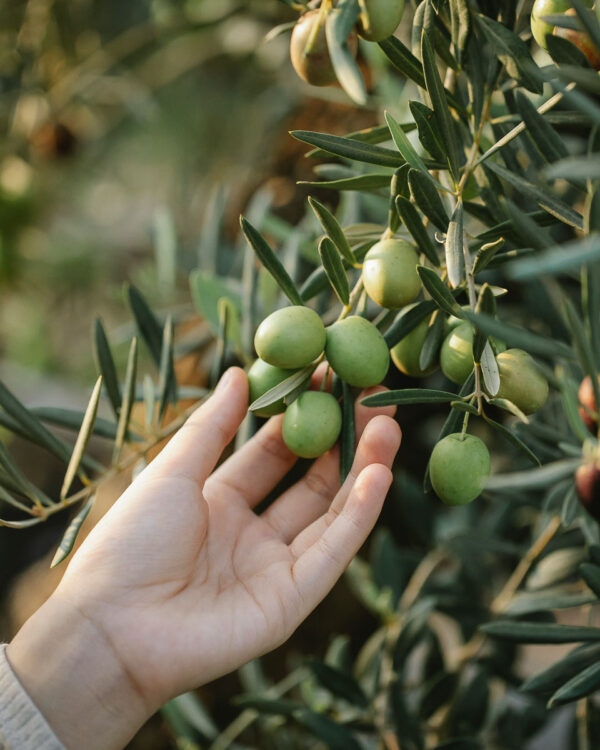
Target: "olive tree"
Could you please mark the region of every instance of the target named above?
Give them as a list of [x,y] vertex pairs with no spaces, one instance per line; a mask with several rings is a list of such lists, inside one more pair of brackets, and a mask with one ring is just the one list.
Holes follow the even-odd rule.
[[[363,388],[388,382],[392,387],[362,398],[365,405],[396,405],[399,419],[416,408],[425,418],[413,421],[405,440],[427,440],[430,462],[418,479],[399,464],[387,522],[377,530],[368,552],[349,567],[346,583],[378,623],[358,650],[341,634],[275,684],[254,665],[243,672],[247,692],[235,700],[241,712],[229,727],[218,727],[195,696],[182,696],[162,709],[182,747],[290,747],[454,749],[526,747],[530,738],[552,720],[555,707],[571,703],[569,748],[589,749],[600,741],[599,709],[592,696],[600,686],[600,629],[594,625],[594,607],[600,594],[600,455],[598,409],[600,401],[600,120],[598,68],[600,25],[596,11],[582,0],[536,0],[535,4],[502,0],[427,0],[417,3],[369,0],[285,1],[294,17],[271,34],[291,33],[291,65],[308,84],[340,87],[356,105],[373,109],[373,127],[343,136],[297,130],[291,136],[309,145],[317,176],[309,189],[333,196],[330,201],[309,197],[306,214],[296,227],[287,224],[262,204],[241,219],[243,267],[239,280],[197,269],[190,276],[192,298],[215,335],[213,381],[230,361],[248,366],[252,401],[238,443],[253,435],[259,419],[284,412],[283,440],[299,457],[314,458],[340,440],[340,479],[348,474],[354,451],[353,403]],[[2,385],[0,421],[5,428],[45,447],[66,464],[62,496],[49,498],[17,469],[7,450],[1,448],[0,493],[6,510],[2,524],[22,529],[74,505],[78,508],[54,561],[66,559],[102,480],[142,460],[151,447],[180,427],[186,413],[164,420],[184,394],[177,384],[173,318],[159,319],[136,288],[129,288],[129,302],[139,335],[132,340],[126,373],[117,373],[107,334],[98,320],[93,336],[99,375],[86,413],[28,410]],[[523,681],[518,657],[521,644],[574,644],[569,653]],[[115,442],[111,467],[98,466],[85,449],[93,432]],[[137,383],[138,339],[148,351],[157,373]],[[386,82],[372,92],[365,84],[357,52]],[[58,423],[79,432],[74,443],[59,439],[49,427]],[[95,418],[103,392],[113,411],[113,421]],[[146,424],[131,423],[132,405],[145,401]],[[326,370],[320,391],[310,384],[321,362]],[[564,624],[560,611],[573,608],[570,624]]]

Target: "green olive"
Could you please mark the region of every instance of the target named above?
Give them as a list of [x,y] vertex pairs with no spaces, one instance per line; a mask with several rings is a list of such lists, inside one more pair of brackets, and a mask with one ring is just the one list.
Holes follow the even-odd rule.
[[[325,27],[325,16],[321,16],[319,9],[309,11],[302,16],[295,25],[291,36],[290,49],[290,55],[293,67],[299,76],[308,83],[317,86],[326,86],[332,84],[336,81],[336,74],[328,50]],[[356,55],[358,46],[356,34],[352,31],[347,40],[348,46],[353,55]],[[311,50],[307,53],[307,45],[312,38]],[[313,33],[318,23],[318,28],[313,37]]]
[[283,420],[282,433],[285,444],[296,455],[303,458],[315,458],[321,455],[331,448],[337,440],[342,427],[342,416],[341,409],[336,399],[329,393],[313,391],[308,391],[299,395],[287,408]]
[[364,0],[364,8],[359,17],[358,28],[358,32],[361,37],[369,41],[378,42],[391,36],[396,30],[401,21],[404,9],[404,0]]
[[[425,319],[396,345],[391,350],[391,354],[392,360],[397,368],[406,375],[413,377],[422,377],[429,374],[437,369],[437,362],[426,370],[422,370],[419,362],[420,356],[429,328],[430,319]],[[411,305],[408,309],[415,306]]]
[[510,400],[525,414],[531,414],[537,412],[547,400],[549,389],[547,381],[537,368],[533,359],[528,353],[520,349],[509,349],[497,355],[497,360],[500,377],[500,388],[495,397]]
[[294,369],[301,368],[309,364],[322,353],[325,345],[326,335],[324,325],[316,312],[308,307],[300,306],[290,306],[276,311],[270,315],[259,325],[255,337],[255,347],[259,357],[269,364],[286,369]]
[[474,366],[473,355],[473,330],[470,323],[463,322],[452,329],[443,342],[440,355],[441,368],[445,376],[454,383],[461,385],[465,382],[473,370]]
[[546,36],[554,32],[555,26],[540,19],[546,16],[559,14],[564,12],[571,7],[570,0],[535,0],[532,10],[530,22],[532,34],[540,47],[547,49]]
[[454,433],[447,436],[437,443],[432,453],[429,466],[431,483],[438,497],[447,505],[455,506],[466,504],[474,500],[482,491],[490,472],[490,454],[485,444],[478,438],[472,435],[458,433]]
[[363,267],[363,281],[365,290],[371,299],[383,308],[398,308],[403,307],[413,301],[421,291],[421,282],[416,269],[418,262],[418,256],[411,244],[403,240],[387,239],[377,243],[370,249],[365,257]]
[[344,381],[350,385],[364,388],[378,385],[385,378],[389,365],[389,351],[385,340],[375,325],[360,316],[351,316],[331,325],[327,330],[327,338],[325,351],[327,359],[335,373]]
[[[290,369],[284,369],[273,366],[257,358],[250,368],[247,374],[249,385],[249,403],[251,404],[268,391],[278,385],[297,371]],[[279,401],[252,413],[260,417],[269,417],[284,412],[286,408],[282,397]],[[306,386],[308,387],[308,380]]]

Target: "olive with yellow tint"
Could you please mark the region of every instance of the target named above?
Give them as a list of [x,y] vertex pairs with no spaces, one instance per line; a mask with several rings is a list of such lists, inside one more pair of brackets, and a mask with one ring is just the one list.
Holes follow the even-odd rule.
[[378,42],[383,40],[394,34],[401,21],[404,9],[404,0],[364,0],[358,23],[358,32],[361,37],[369,41]]
[[[249,386],[249,403],[251,404],[260,397],[298,371],[291,369],[284,369],[273,366],[257,358],[250,368],[247,374]],[[283,398],[274,403],[252,413],[260,417],[269,417],[283,412],[286,409]],[[306,387],[310,384],[307,378]]]
[[365,257],[363,265],[363,281],[365,290],[371,299],[383,308],[400,308],[412,302],[418,295],[422,287],[420,278],[417,272],[418,256],[411,244],[404,240],[392,239],[386,239],[377,243],[370,249]]
[[318,314],[312,309],[302,306],[290,306],[276,311],[263,320],[257,330],[255,337],[255,348],[260,358],[269,364],[284,369],[297,369],[308,365],[322,353],[325,345],[326,335],[325,328]]
[[296,455],[303,458],[315,458],[323,454],[334,445],[340,434],[342,423],[342,416],[341,409],[336,399],[329,393],[313,391],[308,391],[299,395],[287,408],[283,419],[282,432],[283,439],[288,448]]
[[364,388],[378,385],[386,376],[389,366],[389,351],[385,340],[380,332],[374,324],[360,316],[351,316],[328,326],[325,352],[327,360],[336,374],[344,381],[350,385]]
[[497,355],[497,360],[500,377],[500,387],[496,397],[509,400],[513,403],[525,414],[532,414],[538,411],[546,402],[549,391],[548,381],[536,366],[532,357],[522,349],[509,349]]

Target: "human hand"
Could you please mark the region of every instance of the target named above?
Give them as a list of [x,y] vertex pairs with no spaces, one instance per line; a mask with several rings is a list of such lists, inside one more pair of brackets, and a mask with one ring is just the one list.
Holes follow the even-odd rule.
[[227,444],[231,441],[246,413],[248,396],[247,378],[235,367],[227,372],[213,396],[190,418],[156,459],[147,467],[90,534],[73,559],[53,597],[28,622],[9,646],[8,657],[22,682],[68,748],[121,748],[141,723],[169,698],[229,672],[282,643],[329,591],[368,536],[378,516],[391,481],[390,468],[399,445],[400,429],[390,417],[394,410],[357,407],[357,432],[362,434],[351,473],[339,489],[337,448],[316,461],[304,477],[258,517],[253,510],[297,461],[281,440],[281,417],[272,418],[245,446],[212,471]]

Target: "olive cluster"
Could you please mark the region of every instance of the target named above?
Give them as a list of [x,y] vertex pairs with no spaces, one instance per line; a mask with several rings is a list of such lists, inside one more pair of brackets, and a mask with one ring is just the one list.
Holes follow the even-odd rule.
[[[388,371],[390,354],[386,341],[375,324],[345,308],[337,321],[326,328],[317,312],[308,307],[295,305],[275,311],[260,324],[255,335],[255,347],[258,357],[248,372],[251,403],[295,374],[324,360],[339,379],[350,386],[365,388],[377,385],[383,381]],[[301,392],[287,405],[283,398],[255,411],[258,416],[268,417],[285,412],[282,429],[283,439],[292,452],[304,458],[315,458],[330,449],[338,439],[342,424],[342,413],[337,399],[329,392],[307,390],[311,379],[307,374],[299,388]],[[383,309],[409,311],[423,290],[417,268],[419,258],[412,245],[402,239],[384,238],[372,246],[363,260],[361,283],[370,299]],[[480,439],[463,431],[446,436],[435,446],[430,463],[430,475],[433,488],[442,501],[451,506],[470,502],[480,494],[490,472],[490,457],[488,449]],[[440,365],[445,377],[462,386],[474,370],[473,331],[472,324],[459,317],[449,317],[444,322],[444,335],[437,358],[424,369],[420,366],[421,354],[434,316],[423,321],[391,349],[391,358],[397,368],[406,375],[418,377],[431,373]],[[506,349],[502,342],[491,341],[498,364],[500,387],[494,398],[508,400],[523,414],[532,414],[543,406],[548,396],[548,383],[529,354],[521,349]]]
[[[330,368],[348,385],[365,388],[379,384],[386,376],[389,364],[389,350],[382,335],[374,324],[364,318],[354,315],[342,319],[326,328],[317,313],[308,307],[292,306],[275,311],[258,326],[255,338],[255,348],[259,356],[248,372],[251,402],[295,373],[326,356]],[[284,441],[292,452],[303,458],[315,458],[330,449],[338,439],[342,423],[341,410],[336,397],[324,391],[304,391],[286,408],[283,399],[255,413],[265,417],[284,412],[282,431]]]
[[[326,32],[326,5],[319,9],[310,10],[302,15],[294,27],[291,38],[290,55],[293,67],[302,79],[315,86],[325,86],[335,83],[336,73],[329,53]],[[355,57],[358,49],[357,35],[371,42],[380,41],[394,34],[401,20],[404,9],[404,0],[364,0],[355,30],[350,31],[347,41],[348,48]]]
[[[577,13],[569,0],[535,0],[531,15],[531,31],[537,43],[544,49],[548,48],[547,35],[552,35],[564,38],[576,46],[588,60],[591,66],[597,70],[600,70],[600,53],[587,31],[555,25],[547,20],[551,16],[563,14],[567,17],[576,17]],[[584,0],[585,5],[591,8],[593,0]]]

